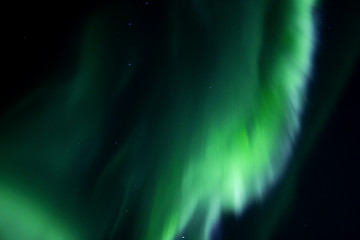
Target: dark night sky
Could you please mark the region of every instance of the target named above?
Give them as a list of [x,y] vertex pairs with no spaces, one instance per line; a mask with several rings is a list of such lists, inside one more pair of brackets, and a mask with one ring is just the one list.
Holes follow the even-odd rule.
[[[304,118],[304,130],[295,149],[295,158],[289,170],[265,201],[252,204],[238,220],[230,216],[223,219],[221,224],[222,230],[216,233],[220,239],[262,239],[258,227],[269,231],[270,239],[360,239],[360,206],[360,157],[359,142],[360,102],[359,95],[360,66],[358,61],[347,76],[347,81],[326,121],[317,123],[322,107],[332,101],[329,92],[336,91],[339,79],[332,76],[339,74],[341,66],[347,57],[341,54],[351,47],[347,45],[349,40],[359,39],[360,11],[360,1],[325,1],[318,7],[318,33],[319,37],[316,57],[314,64],[314,76],[310,85],[310,95]],[[41,3],[25,1],[13,3],[2,10],[8,13],[3,22],[5,31],[3,37],[5,42],[2,46],[2,60],[4,69],[1,88],[0,113],[4,113],[36,88],[47,81],[47,77],[61,70],[63,77],[70,76],[76,69],[76,58],[75,49],[79,49],[82,24],[89,14],[96,9],[106,6],[110,1],[65,1]],[[122,13],[134,17],[143,27],[138,31],[145,31],[145,36],[149,36],[149,41],[156,43],[156,38],[150,36],[161,36],[161,27],[156,27],[163,18],[166,1],[151,1],[150,10],[144,11],[143,1],[136,0],[133,11]],[[293,200],[283,206],[285,210],[280,214],[275,206],[289,198]],[[312,134],[316,124],[321,124],[321,129],[315,138]],[[289,189],[287,182],[295,181],[295,188]],[[274,221],[275,225],[267,226]],[[149,55],[153,54],[150,50]]]

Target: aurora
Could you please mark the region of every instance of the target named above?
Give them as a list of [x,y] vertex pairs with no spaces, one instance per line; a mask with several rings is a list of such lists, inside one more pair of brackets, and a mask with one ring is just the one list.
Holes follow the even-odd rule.
[[126,239],[163,240],[182,239],[211,240],[218,223],[225,214],[232,214],[240,218],[250,203],[266,200],[267,193],[278,183],[290,164],[294,146],[302,128],[302,114],[306,106],[308,83],[312,80],[313,60],[316,48],[315,0],[263,0],[249,1],[233,0],[218,2],[203,0],[173,1],[165,2],[155,20],[148,22],[146,12],[161,5],[152,1],[110,5],[96,9],[82,20],[81,31],[76,33],[75,57],[62,66],[73,71],[54,72],[0,116],[0,238],[6,240],[28,239],[33,240],[77,240]]

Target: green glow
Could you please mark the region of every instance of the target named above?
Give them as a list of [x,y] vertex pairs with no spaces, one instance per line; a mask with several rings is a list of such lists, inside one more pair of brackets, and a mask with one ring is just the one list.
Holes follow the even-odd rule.
[[72,220],[62,216],[63,214],[54,208],[48,207],[46,202],[35,199],[24,194],[25,191],[16,191],[14,187],[10,189],[5,189],[3,183],[0,192],[0,231],[2,239],[8,240],[29,239],[57,240],[62,239],[75,240],[82,239],[78,233],[79,229],[74,226]]
[[[271,36],[271,42],[265,37],[259,40],[256,36],[261,35],[263,21],[268,21],[262,17],[251,24],[251,31],[246,27],[234,32],[241,36],[254,37],[249,50],[242,48],[237,52],[236,48],[224,52],[226,60],[213,76],[212,82],[221,82],[225,94],[213,95],[209,94],[204,101],[205,109],[203,114],[207,119],[192,123],[200,127],[193,132],[183,138],[169,150],[169,155],[156,183],[156,194],[150,204],[151,208],[147,233],[140,238],[149,240],[159,238],[159,233],[163,232],[159,239],[167,240],[184,234],[194,239],[209,239],[210,231],[222,212],[232,211],[239,215],[250,200],[262,197],[270,185],[272,185],[286,165],[286,159],[289,153],[291,142],[299,128],[299,115],[301,111],[306,80],[309,70],[312,47],[312,1],[287,1],[283,6],[286,12],[279,16],[273,34],[279,34],[275,37]],[[268,58],[270,56],[261,56],[260,47],[272,49],[270,59],[265,59],[267,66],[265,73],[260,76],[256,73],[258,61],[255,57]],[[244,72],[242,62],[237,61],[239,55],[249,54],[249,68],[255,72]],[[257,9],[250,4],[248,11],[255,15],[260,14],[267,8]],[[189,148],[183,148],[185,141],[190,141]],[[229,65],[235,65],[239,68],[229,70]],[[242,89],[244,83],[247,83],[246,92]],[[238,37],[232,35],[229,41]],[[258,86],[259,82],[265,82],[265,84]],[[241,12],[239,12],[239,23],[241,18]],[[187,228],[194,230],[188,233]]]
[[[145,74],[138,77],[135,71],[141,71],[144,50],[132,41],[126,41],[126,34],[116,42],[112,39],[109,15],[118,13],[113,9],[104,11],[93,17],[86,26],[77,72],[63,81],[51,81],[35,91],[16,107],[2,116],[0,146],[1,165],[0,172],[0,230],[4,240],[33,239],[95,240],[102,239],[115,239],[127,230],[124,226],[132,213],[133,239],[170,240],[183,235],[190,239],[210,239],[212,229],[223,213],[241,214],[250,202],[263,197],[285,169],[291,146],[300,128],[300,119],[313,50],[312,0],[282,0],[234,1],[218,3],[215,11],[207,1],[190,1],[188,5],[174,2],[170,7],[170,25],[165,37],[170,43],[164,44],[166,60],[151,56],[154,66],[144,70]],[[150,85],[132,87],[131,81],[140,82],[136,77],[149,79]],[[110,55],[118,45],[123,46],[120,57]],[[122,144],[114,145],[113,132],[117,131]],[[147,87],[152,88],[137,95],[136,90]],[[127,96],[132,94],[139,98],[140,103]],[[128,69],[129,58],[135,68]],[[135,39],[142,35],[134,31]],[[200,36],[188,39],[196,32]],[[182,16],[183,12],[194,16]],[[114,115],[119,122],[114,124]],[[113,102],[120,101],[120,107]]]

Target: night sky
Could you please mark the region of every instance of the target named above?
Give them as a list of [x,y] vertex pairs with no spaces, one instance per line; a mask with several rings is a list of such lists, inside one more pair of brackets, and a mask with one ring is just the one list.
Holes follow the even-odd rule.
[[360,239],[360,152],[359,148],[360,6],[359,1],[269,0],[246,1],[242,0],[213,1],[209,0],[127,1],[68,1],[6,3],[4,8],[2,56],[3,68],[0,92],[0,240],[41,240],[190,239],[195,240],[270,239]]

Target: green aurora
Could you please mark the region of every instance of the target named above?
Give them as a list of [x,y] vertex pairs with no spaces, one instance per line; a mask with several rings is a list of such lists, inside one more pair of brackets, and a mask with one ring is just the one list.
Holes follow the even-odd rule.
[[114,31],[119,24],[128,25],[119,6],[100,9],[87,20],[83,27],[76,70],[71,76],[56,74],[28,95],[19,103],[0,116],[0,240],[59,240],[142,239],[146,240],[197,239],[210,240],[213,230],[223,214],[233,214],[240,216],[251,202],[262,200],[287,168],[293,145],[301,128],[301,117],[306,97],[307,84],[311,77],[312,60],[315,47],[314,0],[264,0],[248,1],[232,0],[219,2],[200,0],[190,1],[168,1],[167,23],[163,26],[162,38],[154,49],[143,38],[141,29],[132,25],[131,37],[126,37],[126,30]]

